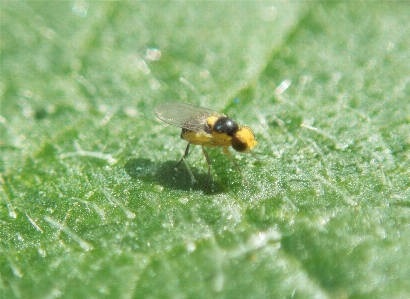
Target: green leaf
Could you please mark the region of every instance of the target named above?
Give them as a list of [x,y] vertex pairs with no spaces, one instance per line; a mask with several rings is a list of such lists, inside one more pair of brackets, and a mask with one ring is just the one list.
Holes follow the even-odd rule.
[[[5,1],[1,2],[0,219],[0,298],[405,298],[410,292],[410,174],[410,76],[408,3],[375,2],[369,3],[343,2],[87,2],[78,0],[73,2],[29,2]],[[254,129],[258,142],[254,156],[233,154],[249,184],[245,185],[235,167],[218,148],[209,150],[212,166],[210,187],[206,189],[207,165],[200,148],[192,145],[189,157],[175,171],[174,166],[184,154],[186,142],[179,138],[180,130],[156,119],[154,112],[157,105],[168,101],[182,101],[221,112]]]

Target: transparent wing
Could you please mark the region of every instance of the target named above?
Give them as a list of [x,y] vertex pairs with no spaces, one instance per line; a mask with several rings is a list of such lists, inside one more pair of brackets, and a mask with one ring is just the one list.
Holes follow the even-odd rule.
[[220,117],[222,114],[210,109],[194,106],[188,104],[180,103],[166,103],[160,105],[156,107],[156,114],[159,119],[171,125],[183,128],[197,132],[207,132],[207,127],[206,120],[211,116]]

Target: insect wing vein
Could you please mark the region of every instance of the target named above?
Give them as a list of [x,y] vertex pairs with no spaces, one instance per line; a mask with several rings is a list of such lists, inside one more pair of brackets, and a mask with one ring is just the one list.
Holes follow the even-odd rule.
[[210,116],[214,116],[218,117],[222,115],[221,114],[213,110],[205,108],[193,106],[188,104],[178,103],[164,103],[166,104],[159,105],[156,109],[156,114],[159,119],[171,125],[183,128],[197,132],[205,133],[206,121]]

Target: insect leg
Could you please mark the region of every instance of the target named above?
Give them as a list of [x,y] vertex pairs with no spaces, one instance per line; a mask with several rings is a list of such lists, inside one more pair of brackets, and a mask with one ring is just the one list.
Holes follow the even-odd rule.
[[188,155],[189,151],[189,148],[191,143],[188,143],[186,148],[185,153],[183,157],[182,156],[181,160],[173,167],[176,168],[180,165],[182,161],[184,161],[186,165],[191,178],[191,181],[193,184],[197,182],[196,181],[190,169],[188,164],[187,164],[185,159]]
[[202,150],[205,156],[208,166],[208,174],[206,186],[205,188],[207,188],[209,184],[210,176],[210,172],[211,162],[208,154],[204,147],[205,146],[202,146]]
[[242,178],[244,183],[247,185],[248,185],[248,182],[244,176],[239,166],[235,160],[234,159],[232,155],[229,151],[227,147],[223,147],[223,153],[228,156],[236,167]]
[[189,151],[189,148],[191,143],[189,142],[188,142],[185,152],[184,156],[183,156],[179,162],[173,167],[176,168],[177,168],[188,155]]

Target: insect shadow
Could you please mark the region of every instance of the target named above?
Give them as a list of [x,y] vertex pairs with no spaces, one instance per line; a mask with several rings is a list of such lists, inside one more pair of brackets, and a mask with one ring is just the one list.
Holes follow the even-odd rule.
[[171,189],[190,191],[202,191],[206,194],[215,194],[223,192],[224,190],[223,186],[211,178],[209,186],[206,189],[206,184],[208,176],[206,170],[203,170],[192,167],[188,167],[183,163],[176,168],[175,169],[176,162],[173,160],[162,162],[163,163],[154,162],[148,159],[142,158],[131,158],[124,164],[124,168],[128,175],[133,179],[151,183],[156,183]]

